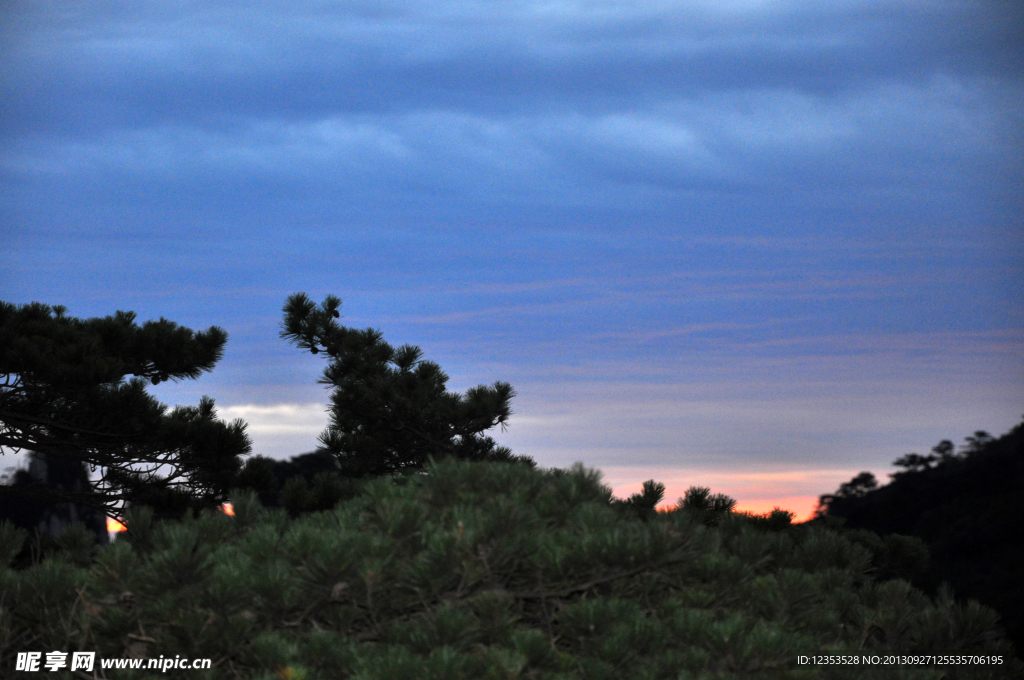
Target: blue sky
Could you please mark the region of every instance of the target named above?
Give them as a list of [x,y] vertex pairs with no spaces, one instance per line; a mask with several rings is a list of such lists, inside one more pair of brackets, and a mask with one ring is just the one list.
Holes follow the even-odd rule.
[[222,326],[231,334],[225,358],[213,373],[193,383],[154,388],[168,403],[191,403],[209,393],[227,415],[248,420],[259,451],[281,457],[311,449],[324,423],[325,391],[314,383],[322,365],[277,339],[281,304],[292,291],[342,296],[346,323],[380,328],[392,343],[417,343],[449,372],[456,390],[502,378],[518,389],[510,430],[497,438],[548,466],[580,461],[600,469],[621,494],[652,476],[668,483],[670,497],[697,482],[734,495],[751,508],[779,502],[805,513],[812,499],[865,468],[883,474],[898,455],[983,428],[1001,434],[1024,414],[1024,178],[1020,150],[1024,141],[1024,11],[1017,2],[528,2],[14,2],[3,5],[0,57],[0,289],[3,299],[66,304],[79,317],[126,309],[195,327]]

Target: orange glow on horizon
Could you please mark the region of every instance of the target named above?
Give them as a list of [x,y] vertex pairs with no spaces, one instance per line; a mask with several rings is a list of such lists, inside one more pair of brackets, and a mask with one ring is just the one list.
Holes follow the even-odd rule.
[[[818,496],[797,496],[773,499],[756,499],[738,503],[734,511],[759,515],[767,514],[776,508],[789,511],[794,513],[793,523],[805,522],[813,518],[818,502]],[[675,504],[662,504],[655,509],[659,512],[672,512],[679,507]]]
[[[107,532],[113,534],[126,531],[125,525],[120,521],[109,516],[107,519]],[[226,502],[218,508],[225,514],[231,516],[235,514],[231,502]]]
[[722,493],[737,500],[735,510],[760,515],[769,513],[776,507],[794,513],[794,524],[813,519],[820,495],[834,489],[857,473],[854,469],[808,469],[771,472],[753,470],[748,472],[689,469],[624,467],[604,468],[605,479],[617,498],[626,498],[640,490],[640,480],[653,479],[666,485],[663,503],[659,505],[659,509],[670,509],[690,486],[710,487],[712,493]]
[[[793,512],[795,516],[793,520],[796,523],[807,521],[813,518],[818,501],[818,496],[803,495],[779,498],[751,499],[737,503],[736,511],[757,514],[764,514],[769,513],[776,507]],[[126,531],[125,525],[116,519],[107,517],[107,531],[112,534],[120,533]],[[234,516],[233,504],[226,502],[218,508],[226,515]],[[656,508],[660,512],[668,512],[675,509],[677,505],[663,503]]]
[[793,496],[780,498],[758,499],[753,499],[737,503],[736,510],[742,512],[747,512],[755,514],[762,514],[769,513],[776,507],[795,513],[794,523],[804,522],[813,518],[818,502],[818,496],[809,496]]

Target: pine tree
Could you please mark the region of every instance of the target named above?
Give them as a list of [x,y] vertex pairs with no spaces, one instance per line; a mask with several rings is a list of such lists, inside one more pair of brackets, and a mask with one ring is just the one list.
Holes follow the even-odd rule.
[[[35,533],[39,540],[50,540],[69,525],[80,523],[95,536],[96,543],[105,544],[108,538],[106,513],[94,507],[72,503],[47,503],[23,497],[0,495],[0,517]],[[48,460],[40,453],[31,453],[28,467],[15,471],[4,481],[12,487],[42,487],[63,492],[89,493],[91,489],[88,467],[76,460]]]
[[88,491],[76,492],[48,486],[0,486],[0,494],[54,503],[79,502],[113,512],[127,503],[148,503],[179,509],[189,505],[219,503],[239,472],[239,456],[250,451],[250,442],[241,421],[228,424],[216,418],[213,400],[203,397],[198,406],[169,409],[146,392],[147,384],[196,378],[211,370],[222,355],[227,335],[218,327],[198,333],[162,318],[137,326],[134,313],[119,311],[107,317],[82,319],[68,316],[64,307],[33,303],[20,306],[0,301],[0,452],[35,451],[52,460],[76,461],[99,473]]
[[[99,658],[212,659],[211,669],[127,672],[107,676],[193,680],[663,680],[714,678],[857,680],[974,680],[1023,677],[1024,669],[997,632],[994,612],[975,603],[957,604],[945,590],[934,601],[901,579],[884,580],[874,572],[871,541],[854,541],[826,527],[775,522],[726,510],[729,499],[697,487],[688,506],[643,517],[611,502],[611,492],[592,469],[538,470],[526,466],[445,459],[422,474],[361,480],[359,492],[330,510],[289,517],[283,509],[265,509],[252,492],[235,494],[233,517],[212,510],[173,521],[155,521],[147,508],[133,510],[126,520],[133,533],[98,551],[70,531],[43,561],[18,571],[4,566],[25,535],[0,522],[0,672],[13,667],[17,651],[95,649]],[[959,665],[799,665],[798,655],[876,656],[933,653],[985,656],[985,663]],[[655,481],[640,495],[645,505],[660,493]],[[717,505],[721,513],[713,527],[705,521]]]
[[[999,611],[1009,636],[1019,648],[1024,650],[1024,590],[1020,577],[1024,569],[1024,422],[997,439],[983,431],[977,431],[957,450],[949,439],[939,442],[929,455],[910,453],[893,462],[902,469],[893,474],[889,484],[867,488],[857,483],[865,473],[842,485],[836,493],[822,498],[821,521],[856,530],[869,530],[882,535],[885,542],[904,541],[913,536],[927,546],[929,557],[925,566],[909,570],[915,585],[934,592],[943,583],[951,584],[958,595],[973,597]],[[886,548],[885,563],[915,562],[916,547],[894,543]]]
[[343,475],[356,477],[383,474],[421,467],[429,458],[450,456],[472,460],[523,460],[482,433],[496,426],[504,427],[512,413],[510,403],[515,393],[511,385],[503,381],[471,388],[463,395],[446,390],[448,377],[436,363],[423,360],[421,349],[408,344],[396,348],[385,342],[380,331],[371,328],[360,330],[339,325],[341,299],[328,295],[319,307],[302,292],[289,296],[284,311],[281,337],[314,354],[325,353],[330,360],[319,382],[332,387],[330,423],[320,438],[323,447],[338,457]]

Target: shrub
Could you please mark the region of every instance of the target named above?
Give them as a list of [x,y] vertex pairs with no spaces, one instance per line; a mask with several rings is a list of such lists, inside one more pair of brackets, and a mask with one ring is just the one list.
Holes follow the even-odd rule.
[[[595,472],[583,469],[544,471],[521,465],[447,460],[402,479],[376,478],[330,510],[290,516],[285,509],[265,509],[251,491],[235,495],[233,516],[210,512],[180,520],[154,520],[151,512],[136,511],[126,519],[131,534],[98,551],[87,569],[61,553],[23,570],[0,569],[0,663],[10,669],[16,650],[96,650],[101,658],[129,656],[212,658],[211,670],[169,671],[159,677],[282,679],[401,679],[800,678],[987,678],[1022,672],[1007,644],[993,633],[994,615],[984,607],[956,605],[948,598],[933,602],[902,580],[875,581],[871,550],[825,528],[786,527],[776,520],[691,508],[665,513],[623,512]],[[1002,667],[954,667],[944,677],[933,667],[797,667],[798,653],[878,653],[955,650],[1005,656]],[[0,528],[0,534],[16,541],[18,532]]]

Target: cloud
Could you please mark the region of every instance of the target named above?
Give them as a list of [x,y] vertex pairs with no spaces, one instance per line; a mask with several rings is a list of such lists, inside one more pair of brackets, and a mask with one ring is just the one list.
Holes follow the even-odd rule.
[[313,450],[318,446],[317,439],[328,423],[328,417],[325,405],[318,403],[282,403],[266,405],[244,404],[218,407],[218,416],[228,421],[240,418],[248,424],[247,430],[253,441],[253,453],[283,459]]
[[[988,84],[936,78],[920,85],[879,85],[838,98],[766,89],[693,97],[650,108],[609,112],[482,114],[431,108],[386,115],[340,113],[311,119],[247,118],[228,126],[204,126],[188,121],[106,131],[89,137],[24,136],[8,139],[3,168],[14,176],[42,181],[140,181],[210,191],[219,187],[267,201],[287,196],[343,203],[357,197],[360,203],[391,205],[397,195],[424,203],[430,212],[443,213],[454,203],[533,203],[606,208],[634,200],[667,207],[695,192],[757,196],[780,190],[842,195],[858,192],[909,196],[943,187],[957,194],[973,190],[997,168],[1009,178],[1017,162],[1005,149],[1018,138],[1009,107]],[[285,191],[259,192],[258,185],[277,184]]]
[[301,363],[275,336],[283,296],[298,290],[345,296],[347,324],[381,327],[390,341],[420,344],[463,386],[507,378],[521,391],[507,442],[547,464],[584,460],[599,465],[770,465],[811,470],[816,456],[881,466],[904,451],[981,427],[1002,430],[1019,414],[1021,291],[1021,50],[1019,2],[728,2],[500,0],[486,3],[368,0],[292,3],[154,2],[4,3],[0,23],[0,212],[5,294],[20,301],[43,299],[101,315],[123,307],[197,326],[219,323],[232,333],[227,355],[217,371],[180,397],[193,404],[203,388],[228,405],[221,415],[248,419],[259,451],[286,457],[313,448],[325,422],[314,362]]
[[[16,83],[35,78],[41,94],[59,88],[102,98],[121,88],[136,93],[124,108],[135,116],[206,115],[227,108],[253,113],[269,107],[305,114],[336,106],[380,112],[419,107],[426,98],[483,109],[563,106],[566,95],[577,101],[659,97],[666,93],[745,88],[756,82],[784,89],[831,91],[885,74],[909,81],[936,72],[1012,74],[1004,54],[1021,50],[1012,28],[1021,11],[1010,3],[904,3],[856,2],[821,4],[798,2],[744,3],[698,2],[496,2],[481,4],[420,2],[292,3],[287,6],[230,2],[188,3],[152,2],[130,9],[114,3],[80,4],[73,10],[24,2],[8,10],[4,39],[10,57],[4,74]],[[159,91],[175,95],[161,100]]]
[[557,361],[551,375],[541,378],[535,366],[532,378],[503,375],[520,388],[508,432],[498,438],[520,453],[534,456],[544,465],[567,465],[579,459],[587,465],[700,469],[721,472],[770,472],[819,467],[885,469],[893,459],[911,450],[926,450],[941,438],[955,439],[979,428],[1001,433],[1019,421],[1021,367],[1009,354],[999,366],[985,353],[956,360],[884,356],[844,357],[833,354],[792,356],[786,359],[702,356],[673,359],[661,354],[615,367],[589,362],[574,370]]

